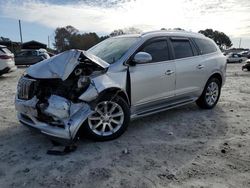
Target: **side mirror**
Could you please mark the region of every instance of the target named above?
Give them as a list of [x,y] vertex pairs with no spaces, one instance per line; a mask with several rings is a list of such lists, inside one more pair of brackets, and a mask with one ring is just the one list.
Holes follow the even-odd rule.
[[143,52],[139,52],[134,56],[133,61],[135,63],[147,63],[152,61],[152,57],[149,53]]

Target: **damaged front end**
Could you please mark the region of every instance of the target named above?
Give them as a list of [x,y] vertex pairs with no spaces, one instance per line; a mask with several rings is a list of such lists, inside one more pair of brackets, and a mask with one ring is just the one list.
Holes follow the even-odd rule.
[[94,77],[101,74],[104,74],[109,64],[90,54],[84,51],[74,50],[70,50],[32,66],[26,70],[27,74],[22,76],[19,81],[17,89],[17,93],[15,101],[15,106],[18,113],[18,118],[21,123],[31,128],[35,128],[42,133],[48,136],[53,140],[63,143],[69,143],[73,142],[79,129],[83,123],[93,111],[92,110],[90,102],[94,100],[98,97],[98,91],[91,77]]

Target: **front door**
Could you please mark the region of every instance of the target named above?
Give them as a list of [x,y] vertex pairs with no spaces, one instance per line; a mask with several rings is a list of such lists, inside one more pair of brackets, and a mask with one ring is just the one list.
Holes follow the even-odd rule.
[[140,110],[140,107],[149,107],[158,101],[164,101],[164,100],[174,96],[175,92],[175,65],[174,61],[170,59],[168,44],[166,39],[155,39],[143,45],[139,51],[145,52],[149,53],[152,57],[152,62],[146,63],[138,63],[134,66],[130,66],[131,90],[131,99],[132,105],[136,110]]

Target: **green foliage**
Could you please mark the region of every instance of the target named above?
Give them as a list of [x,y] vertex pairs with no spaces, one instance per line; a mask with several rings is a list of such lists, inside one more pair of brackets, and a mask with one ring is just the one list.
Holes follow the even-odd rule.
[[201,30],[198,32],[214,40],[217,45],[222,49],[224,49],[228,48],[232,46],[232,43],[230,39],[225,33],[218,31],[214,31],[211,29],[207,29],[205,30]]
[[55,30],[55,41],[54,45],[58,52],[62,52],[66,50],[73,49],[77,49],[86,50],[103,40],[107,38],[108,38],[108,36],[104,36],[100,37],[95,33],[85,33],[81,34],[77,29],[72,26],[68,26],[64,27],[58,28]]

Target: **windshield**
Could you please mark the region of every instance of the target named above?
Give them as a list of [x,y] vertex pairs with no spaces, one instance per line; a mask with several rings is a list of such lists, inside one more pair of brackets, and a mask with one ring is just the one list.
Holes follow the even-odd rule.
[[100,58],[110,64],[114,63],[115,62],[121,58],[135,42],[139,40],[139,37],[119,37],[117,38],[110,38],[100,43],[88,50],[90,53]]

